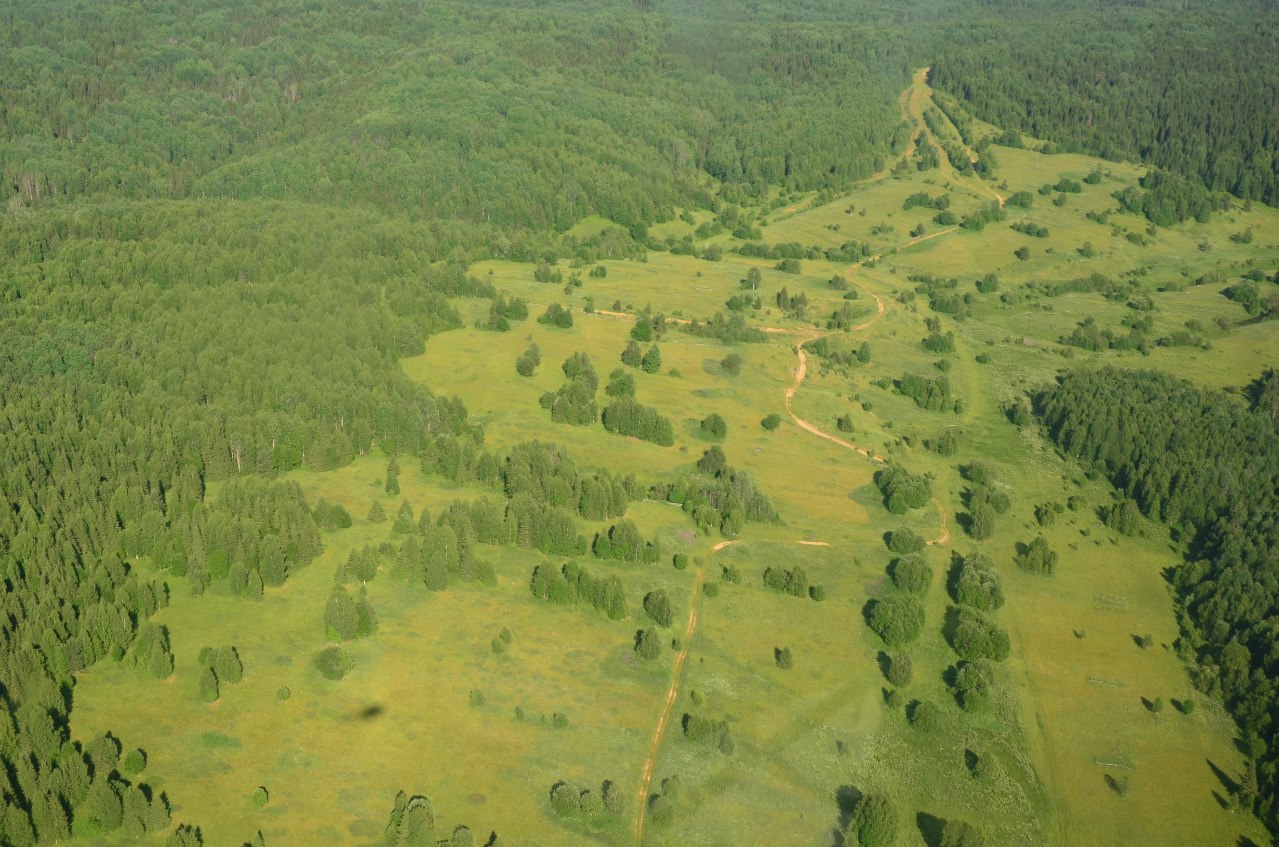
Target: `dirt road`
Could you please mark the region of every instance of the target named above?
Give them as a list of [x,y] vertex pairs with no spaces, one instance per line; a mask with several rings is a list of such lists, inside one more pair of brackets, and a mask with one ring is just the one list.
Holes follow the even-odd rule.
[[[656,761],[679,691],[683,668],[688,655],[696,628],[705,575],[710,557],[697,572],[693,587],[689,616],[681,646],[675,657],[670,684],[642,771],[641,781],[637,795],[637,811],[635,829],[635,844],[641,845],[649,791]],[[711,555],[737,542],[726,540],[713,545]]]

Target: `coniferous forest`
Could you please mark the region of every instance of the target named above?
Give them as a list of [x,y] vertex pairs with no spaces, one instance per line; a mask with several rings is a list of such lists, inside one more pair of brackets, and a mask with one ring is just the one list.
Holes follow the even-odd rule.
[[[1279,837],[1279,249],[1279,17],[1272,2],[961,0],[540,2],[0,0],[0,702],[0,847],[58,844],[292,844],[775,843],[964,845],[1141,842],[1174,805],[1225,844]],[[1074,743],[1084,696],[1123,696],[1135,722]],[[1045,657],[1115,636],[1128,643],[1090,655],[1081,693],[1060,690]],[[331,740],[370,727],[388,734],[345,743],[334,771]],[[1079,575],[1099,561],[1142,583]]]

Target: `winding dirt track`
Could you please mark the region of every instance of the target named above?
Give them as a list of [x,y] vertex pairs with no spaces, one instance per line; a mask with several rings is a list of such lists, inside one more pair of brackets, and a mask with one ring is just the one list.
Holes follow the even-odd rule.
[[[830,333],[809,335],[796,345],[798,363],[793,384],[785,390],[785,408],[792,420],[800,427],[811,434],[842,447],[852,450],[877,463],[886,464],[887,460],[882,456],[822,430],[812,423],[801,418],[795,412],[792,405],[794,395],[802,384],[807,374],[807,357],[803,346]],[[885,309],[882,299],[877,295],[872,295],[876,302],[877,314],[869,320],[853,329],[858,331],[868,327],[884,315]]]

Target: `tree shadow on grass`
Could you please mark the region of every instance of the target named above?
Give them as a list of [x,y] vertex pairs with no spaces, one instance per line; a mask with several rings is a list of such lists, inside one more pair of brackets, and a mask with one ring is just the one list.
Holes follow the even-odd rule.
[[934,815],[925,812],[921,812],[916,815],[916,824],[925,843],[929,847],[939,847],[945,822],[944,820]]
[[834,794],[839,811],[838,826],[831,831],[833,847],[856,847],[856,845],[848,842],[845,836],[856,808],[863,796],[863,792],[855,786],[850,784],[840,785]]

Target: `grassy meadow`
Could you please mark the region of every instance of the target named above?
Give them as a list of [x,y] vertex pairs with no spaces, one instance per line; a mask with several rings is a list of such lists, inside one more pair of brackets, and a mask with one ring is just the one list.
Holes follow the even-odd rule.
[[[530,318],[503,334],[474,328],[488,302],[457,300],[467,327],[437,335],[402,368],[440,394],[460,397],[493,450],[532,440],[564,444],[577,464],[657,482],[689,469],[711,444],[698,425],[712,411],[728,422],[722,446],[732,466],[748,470],[781,513],[780,525],[749,524],[736,544],[711,553],[721,535],[703,532],[670,503],[635,502],[626,513],[665,553],[656,565],[623,565],[580,556],[589,571],[623,579],[631,618],[615,622],[587,607],[554,607],[529,594],[529,572],[547,557],[527,549],[481,545],[497,585],[459,584],[437,594],[407,583],[388,564],[365,588],[380,621],[375,635],[350,644],[355,668],[340,682],[323,679],[310,660],[326,643],[322,614],[337,568],[352,550],[396,537],[365,517],[376,500],[392,515],[404,499],[419,513],[495,492],[448,484],[401,457],[401,497],[383,494],[384,455],[367,456],[336,472],[291,474],[308,496],[343,503],[355,525],[324,535],[325,554],[256,603],[226,595],[191,598],[182,579],[170,579],[172,603],[155,617],[170,628],[178,671],[161,684],[122,664],[105,663],[84,674],[75,690],[77,735],[112,728],[148,754],[147,778],[175,799],[174,820],[199,822],[208,845],[241,845],[261,829],[268,844],[378,844],[397,790],[430,795],[443,834],[465,822],[483,843],[495,831],[503,845],[634,844],[637,788],[664,700],[674,683],[677,700],[653,770],[652,792],[673,776],[671,822],[647,821],[643,843],[658,845],[790,844],[832,847],[854,798],[874,790],[896,801],[902,845],[934,845],[940,820],[968,819],[1000,845],[1225,844],[1263,840],[1258,823],[1229,809],[1221,774],[1237,774],[1242,758],[1225,712],[1195,691],[1171,645],[1178,632],[1165,572],[1180,556],[1158,526],[1127,538],[1102,525],[1097,510],[1111,501],[1110,488],[1061,458],[1035,428],[1013,426],[1005,405],[1068,367],[1160,368],[1211,387],[1240,387],[1276,359],[1279,324],[1255,323],[1219,290],[1252,266],[1274,274],[1279,212],[1261,205],[1150,232],[1144,217],[1114,212],[1113,193],[1141,176],[1136,166],[998,146],[994,181],[938,170],[883,177],[833,201],[769,213],[763,241],[832,247],[856,238],[882,258],[857,266],[805,259],[797,275],[730,251],[718,262],[654,251],[639,260],[603,260],[608,275],[569,289],[534,281],[532,264],[484,261],[470,271],[530,303]],[[671,329],[660,341],[661,372],[634,370],[639,403],[654,406],[675,425],[671,448],[552,420],[537,398],[564,382],[561,361],[586,351],[605,385],[627,343],[631,317],[583,313],[583,307],[704,319],[723,309],[751,268],[761,269],[763,309],[748,312],[748,325],[777,330],[764,343],[726,344]],[[884,533],[906,526],[939,543],[925,551],[933,574],[905,701],[930,700],[944,712],[941,729],[926,733],[885,702],[880,642],[863,619],[867,602],[892,592]],[[956,657],[944,637],[952,556],[977,549],[993,557],[1008,600],[992,617],[1011,634],[1012,656],[999,666],[991,707],[974,715],[959,710],[947,679]],[[785,391],[795,383],[796,342],[819,333],[847,301],[868,327],[831,340],[871,346],[870,362],[835,368],[813,353],[792,407],[798,417],[931,479],[937,503],[895,517],[872,482],[878,464],[802,429],[786,416]],[[1096,274],[1140,280],[1158,337],[1197,319],[1212,347],[1092,352],[1060,343],[1086,316],[1117,332],[1134,309],[1091,292],[1008,298],[1027,284]],[[674,649],[646,667],[630,652],[645,593],[660,587],[672,598],[674,625],[662,635],[680,639],[693,604],[700,604],[697,629],[679,680],[670,675]],[[962,463],[986,461],[1013,503],[984,542],[965,534]],[[597,829],[563,821],[551,810],[548,791],[561,779],[585,789],[613,779],[626,799],[625,809]],[[901,207],[917,191],[949,196],[958,217],[1018,191],[1031,191],[1034,203],[977,232],[933,224],[934,209]],[[207,706],[196,696],[199,650],[233,643],[245,661],[244,680]],[[937,377],[941,361],[961,411],[925,411],[893,387],[906,372]],[[964,320],[931,311],[911,275],[959,277],[958,292],[976,295]],[[678,722],[686,712],[728,721],[737,747],[730,756],[684,738]],[[1024,573],[1013,560],[1017,545],[1042,533],[1062,560],[1051,577]],[[799,568],[827,592],[820,603],[764,587],[764,568]],[[782,287],[810,298],[807,321],[784,317],[772,299]],[[562,330],[535,321],[550,302],[573,306],[574,326]],[[924,350],[927,317],[955,336],[951,354]],[[1058,205],[1039,186],[1103,174]],[[531,378],[516,375],[514,361],[532,341],[541,349],[541,365]],[[958,452],[945,457],[925,447],[948,429],[958,432]],[[1037,524],[1034,507],[1074,498],[1049,527]],[[680,238],[695,227],[677,220],[652,233]],[[973,281],[998,273],[999,292],[978,295]],[[849,302],[827,282],[838,274],[859,294]],[[1048,227],[1046,239],[1011,230],[1019,221]],[[990,757],[989,774],[972,776],[968,756]],[[505,627],[514,639],[501,656],[489,646]],[[744,358],[738,376],[719,364],[731,352]],[[790,648],[794,667],[778,668],[774,650]],[[694,592],[699,567],[716,593]],[[687,571],[670,566],[676,551],[693,558]],[[1199,707],[1185,715],[1171,703],[1188,697]],[[249,798],[259,785],[270,793],[260,809]],[[759,424],[770,413],[784,418],[774,432]],[[738,585],[721,578],[726,565],[741,571]],[[587,535],[608,524],[578,521]],[[1226,282],[1193,285],[1210,272]]]

